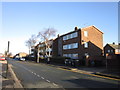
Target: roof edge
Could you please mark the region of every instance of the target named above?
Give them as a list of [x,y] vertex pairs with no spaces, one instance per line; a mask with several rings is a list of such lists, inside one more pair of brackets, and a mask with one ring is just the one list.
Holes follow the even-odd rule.
[[105,34],[94,25],[90,25],[92,26],[88,26],[81,29],[92,27],[96,29],[103,34]]

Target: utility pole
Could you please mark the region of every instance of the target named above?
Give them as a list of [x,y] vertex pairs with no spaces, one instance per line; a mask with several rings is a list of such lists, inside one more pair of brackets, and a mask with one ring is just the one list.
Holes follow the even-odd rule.
[[10,41],[8,41],[8,46],[7,51],[7,55],[8,57],[9,51]]
[[7,53],[7,57],[6,61],[7,59],[6,70],[6,79],[8,75],[8,57],[9,51],[10,41],[8,41]]

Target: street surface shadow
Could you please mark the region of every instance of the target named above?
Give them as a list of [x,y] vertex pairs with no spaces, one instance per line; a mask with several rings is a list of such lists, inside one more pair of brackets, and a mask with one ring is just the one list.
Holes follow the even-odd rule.
[[76,87],[80,88],[78,87],[92,88],[120,88],[120,82],[116,81],[116,83],[105,82],[103,81],[104,82],[100,81],[93,80],[85,79],[72,79],[68,80],[63,80],[65,81],[73,83],[77,85]]

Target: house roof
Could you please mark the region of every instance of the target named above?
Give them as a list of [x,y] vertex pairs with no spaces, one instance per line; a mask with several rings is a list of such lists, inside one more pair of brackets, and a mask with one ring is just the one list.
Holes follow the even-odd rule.
[[107,44],[109,45],[113,48],[116,49],[120,49],[120,45],[112,44]]

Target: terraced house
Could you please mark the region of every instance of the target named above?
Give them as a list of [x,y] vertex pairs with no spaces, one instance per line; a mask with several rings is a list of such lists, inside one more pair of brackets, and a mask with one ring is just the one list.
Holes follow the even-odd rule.
[[103,53],[103,32],[102,32],[97,28],[94,26],[88,26],[90,27],[81,28],[75,27],[74,31],[72,31],[60,36],[58,34],[58,37],[54,40],[53,45],[53,56],[61,56],[70,57],[74,59],[85,59],[86,57],[95,56],[101,56]]

